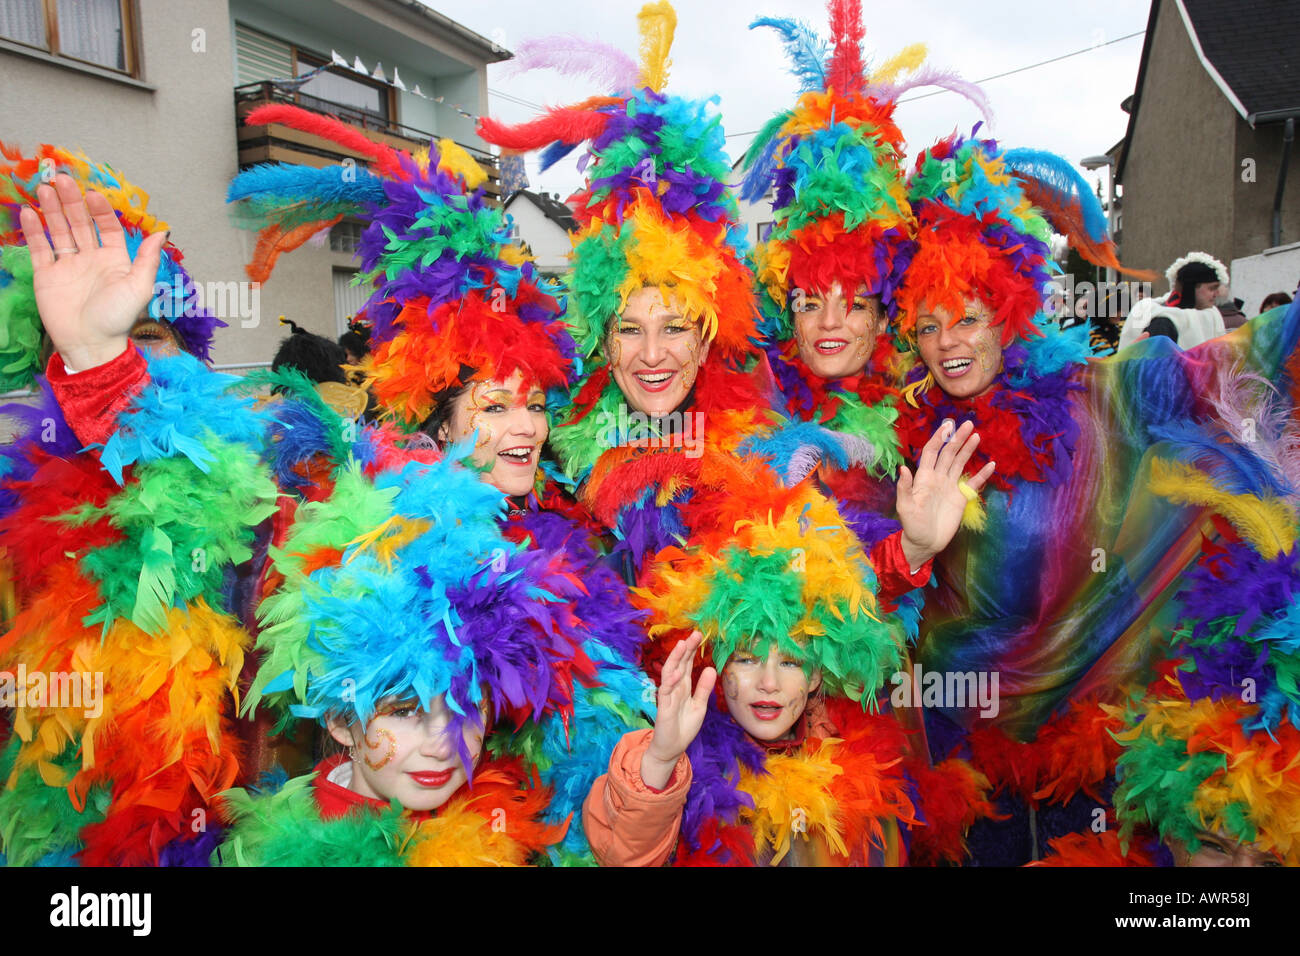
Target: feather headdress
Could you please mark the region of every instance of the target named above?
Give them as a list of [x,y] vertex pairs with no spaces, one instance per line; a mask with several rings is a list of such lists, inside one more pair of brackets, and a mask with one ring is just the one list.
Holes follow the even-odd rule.
[[[156,232],[168,230],[168,225],[148,212],[149,195],[109,166],[97,164],[85,155],[47,144],[40,145],[33,156],[24,156],[18,148],[0,144],[0,246],[25,246],[17,214],[24,204],[37,208],[37,187],[59,173],[71,175],[82,189],[95,189],[106,198],[123,227],[129,253],[133,259],[143,238]],[[183,267],[181,250],[169,240],[162,248],[153,297],[147,310],[150,318],[170,325],[184,350],[207,362],[215,329],[226,326],[203,302],[202,292]],[[0,272],[0,319],[11,309],[23,317],[8,335],[14,351],[39,344],[39,336],[33,337],[34,299],[28,300],[31,278],[29,257],[6,252]],[[34,360],[9,359],[0,370],[20,373],[30,385],[30,373],[35,371]],[[0,343],[0,362],[9,355]],[[15,367],[20,361],[24,367],[21,372]]]
[[1001,327],[1002,344],[1039,335],[1037,318],[1043,307],[1050,268],[1049,240],[1052,228],[1063,234],[1087,261],[1139,275],[1118,265],[1101,206],[1083,178],[1066,161],[1048,152],[1024,149],[1002,151],[995,142],[952,135],[920,153],[908,184],[908,196],[918,224],[917,247],[898,296],[903,333],[912,333],[921,309],[947,308],[955,323],[964,315],[966,299],[978,299],[993,309],[992,324]]
[[651,612],[649,634],[667,649],[696,629],[704,633],[705,645],[719,669],[739,650],[765,657],[771,648],[801,661],[808,673],[819,670],[828,693],[872,706],[876,692],[900,664],[905,638],[901,623],[879,611],[875,598],[876,576],[858,540],[829,501],[807,481],[785,490],[765,471],[759,471],[747,482],[738,483],[706,528],[698,527],[687,548],[667,547],[657,555],[643,586],[634,592]]
[[374,171],[339,165],[317,170],[293,165],[259,166],[238,175],[229,188],[236,223],[262,231],[250,273],[268,276],[276,258],[347,215],[368,222],[360,246],[362,282],[375,288],[362,313],[371,326],[369,376],[376,399],[407,425],[419,425],[428,417],[440,393],[474,382],[509,379],[515,372],[545,389],[566,387],[574,370],[574,345],[562,320],[557,287],[540,275],[524,250],[510,239],[510,225],[499,209],[489,204],[481,187],[487,176],[475,160],[453,141],[444,140],[415,156],[372,141],[334,119],[289,106],[267,106],[250,113],[248,123],[277,122],[318,134],[371,157]]
[[[868,74],[863,63],[861,0],[830,0],[830,43],[822,42],[807,25],[786,19],[758,18],[750,26],[777,29],[802,87],[796,105],[771,119],[753,141],[746,156],[745,200],[757,201],[774,189],[772,235],[756,252],[758,279],[765,293],[763,332],[768,340],[785,344],[792,337],[789,301],[795,289],[820,296],[838,284],[851,296],[862,285],[868,295],[879,295],[890,316],[895,310],[893,295],[909,260],[914,223],[906,194],[902,164],[904,141],[893,117],[897,95],[917,85],[936,85],[961,92],[979,107],[986,121],[991,116],[981,90],[945,72],[922,68],[925,46],[913,44]],[[911,74],[907,82],[898,82],[899,73]]]
[[[264,626],[258,641],[266,656],[246,698],[249,709],[269,697],[299,717],[366,723],[385,700],[415,700],[425,707],[440,694],[454,714],[452,734],[467,720],[476,721],[480,702],[486,699],[499,722],[520,724],[572,706],[574,677],[590,677],[595,670],[580,646],[588,633],[573,611],[573,601],[584,594],[580,581],[552,554],[524,549],[504,538],[498,524],[504,503],[500,493],[455,459],[463,448],[444,461],[427,452],[402,464],[399,456],[368,478],[357,460],[341,465],[329,498],[303,505],[283,546],[270,552],[283,583],[258,611]],[[378,455],[363,450],[361,457],[376,461]],[[367,431],[365,442],[383,437]]]
[[[580,226],[573,239],[567,317],[584,364],[584,386],[575,391],[572,421],[581,423],[606,395],[617,395],[617,387],[609,378],[605,341],[613,318],[622,312],[630,295],[645,286],[659,289],[665,302],[675,300],[685,317],[699,323],[704,339],[712,344],[704,368],[739,362],[751,356],[758,315],[749,272],[743,263],[744,239],[736,201],[724,183],[730,173],[720,121],[709,101],[691,101],[664,93],[676,16],[670,4],[663,0],[645,5],[638,16],[642,38],[640,70],[632,86],[626,86],[629,71],[617,69],[609,79],[620,87],[570,107],[550,109],[543,118],[511,128],[491,119],[481,120],[478,133],[486,140],[513,154],[542,148],[544,168],[583,143],[590,143],[584,162],[587,187],[569,201]],[[571,474],[584,471],[594,462],[599,442],[587,422],[577,439],[566,443],[557,427],[556,446]],[[572,70],[571,40],[532,51],[529,66]]]

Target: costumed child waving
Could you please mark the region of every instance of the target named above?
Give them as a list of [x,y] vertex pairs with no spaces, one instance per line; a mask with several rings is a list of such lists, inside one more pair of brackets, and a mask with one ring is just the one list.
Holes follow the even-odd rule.
[[[785,490],[761,470],[741,485],[711,527],[687,546],[660,551],[638,596],[651,611],[651,635],[668,651],[661,675],[657,726],[625,735],[584,806],[584,826],[602,865],[888,865],[903,865],[911,854],[926,862],[963,857],[965,828],[989,807],[982,797],[985,782],[958,760],[932,769],[909,759],[906,735],[892,714],[874,712],[879,688],[901,665],[905,639],[902,621],[878,611],[876,577],[857,539],[829,502],[807,483]],[[691,672],[703,644],[713,660],[692,682]]]

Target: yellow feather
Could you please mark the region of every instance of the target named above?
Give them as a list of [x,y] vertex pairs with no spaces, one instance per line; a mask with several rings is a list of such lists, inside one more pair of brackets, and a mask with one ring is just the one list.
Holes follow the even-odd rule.
[[667,0],[658,0],[658,2],[645,4],[638,14],[638,25],[641,38],[640,54],[641,58],[639,84],[660,93],[666,85],[671,62],[668,57],[672,44],[677,22],[675,10]]
[[905,47],[897,54],[872,73],[869,80],[871,84],[892,82],[900,72],[914,72],[924,61],[927,51],[925,44],[921,43],[914,43]]
[[837,740],[828,739],[814,752],[797,756],[779,755],[769,756],[765,763],[767,773],[760,776],[746,769],[742,772],[738,787],[753,798],[754,808],[741,808],[740,820],[750,826],[754,835],[756,852],[761,855],[764,847],[770,845],[774,851],[771,863],[775,866],[788,853],[794,838],[816,833],[840,856],[846,856],[847,852],[838,818],[838,807],[830,789],[832,780],[844,771],[832,760]]
[[1152,464],[1150,486],[1153,492],[1179,504],[1189,504],[1209,507],[1227,519],[1242,536],[1266,558],[1273,559],[1281,552],[1290,550],[1295,540],[1295,516],[1283,501],[1275,497],[1261,498],[1254,495],[1232,495],[1217,487],[1209,476],[1184,463],[1156,459]]
[[496,830],[489,819],[470,809],[460,800],[444,807],[436,818],[423,820],[411,829],[405,844],[404,862],[409,866],[443,867],[522,866],[527,864],[527,850],[505,832]]
[[467,151],[453,140],[444,138],[439,141],[440,160],[438,166],[439,170],[462,179],[469,190],[473,191],[480,187],[487,178],[487,173]]

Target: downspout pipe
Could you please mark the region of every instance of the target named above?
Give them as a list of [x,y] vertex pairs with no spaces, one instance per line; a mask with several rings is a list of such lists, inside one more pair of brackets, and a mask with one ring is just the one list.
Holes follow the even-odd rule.
[[1282,205],[1291,151],[1295,136],[1295,116],[1286,118],[1283,134],[1283,145],[1276,191],[1272,214],[1271,247],[1277,247],[1281,245],[1282,225]]

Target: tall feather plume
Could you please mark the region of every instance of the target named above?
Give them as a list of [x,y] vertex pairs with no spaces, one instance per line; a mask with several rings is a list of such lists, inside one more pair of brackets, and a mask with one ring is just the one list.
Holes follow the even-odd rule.
[[1300,430],[1293,421],[1289,411],[1289,405],[1274,385],[1262,377],[1245,371],[1243,366],[1237,365],[1223,375],[1217,388],[1206,397],[1214,411],[1214,417],[1228,428],[1237,430],[1239,439],[1249,443],[1250,448],[1259,458],[1268,463],[1273,473],[1292,489],[1300,489]]
[[1054,229],[1067,237],[1072,245],[1087,261],[1150,281],[1157,277],[1155,272],[1128,269],[1119,264],[1114,243],[1108,235],[1106,215],[1086,180],[1064,159],[1046,151],[1027,149],[1012,149],[1003,154],[1005,163],[1023,183],[1026,197],[1043,212]]
[[860,0],[830,0],[830,25],[833,50],[826,72],[826,85],[841,95],[846,95],[862,87],[864,67],[862,55],[862,42],[864,38],[864,29],[862,21],[862,9]]
[[[915,89],[930,86],[954,92],[962,96],[978,108],[985,123],[992,127],[994,114],[986,94],[976,83],[963,79],[954,71],[926,65],[914,74],[896,82],[884,77],[885,67],[876,73],[868,87],[869,94],[883,101],[890,100],[895,101],[905,93]],[[910,47],[899,54],[900,58],[909,51]]]
[[790,65],[790,70],[800,81],[799,93],[822,90],[826,82],[825,62],[829,51],[826,42],[806,23],[787,18],[760,17],[750,23],[748,28],[769,27],[780,33]]
[[660,93],[667,84],[669,68],[671,64],[669,57],[677,22],[675,10],[667,0],[645,5],[638,14],[638,25],[641,38],[640,53],[641,59],[639,85]]
[[749,202],[757,202],[765,195],[771,182],[777,151],[785,142],[777,135],[791,115],[790,111],[785,111],[772,118],[760,131],[751,144],[745,158],[745,165],[748,170],[743,184],[742,197]]
[[559,35],[525,40],[516,45],[514,59],[506,66],[505,75],[514,76],[535,69],[550,69],[567,76],[590,78],[601,88],[612,92],[628,92],[635,88],[638,77],[638,65],[629,55],[607,44],[570,35]]
[[253,109],[244,122],[250,126],[276,124],[283,124],[299,131],[317,135],[372,158],[381,172],[390,175],[396,174],[400,168],[397,159],[397,151],[387,145],[375,142],[360,132],[334,118],[284,104],[270,104]]
[[873,70],[869,78],[869,84],[883,83],[892,83],[895,77],[905,71],[910,73],[916,71],[922,64],[927,52],[926,46],[921,43],[913,43],[905,47],[879,67]]

